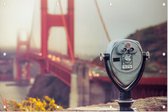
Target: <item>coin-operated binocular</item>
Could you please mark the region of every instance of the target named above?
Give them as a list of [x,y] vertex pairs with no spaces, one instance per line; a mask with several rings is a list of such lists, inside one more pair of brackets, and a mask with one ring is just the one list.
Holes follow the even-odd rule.
[[131,97],[131,91],[133,87],[137,84],[141,77],[143,73],[145,67],[145,63],[146,61],[150,56],[149,52],[143,52],[140,43],[137,41],[128,39],[125,39],[110,43],[105,54],[101,54],[100,58],[104,60],[107,73],[109,77],[112,81],[117,87],[120,91],[120,97],[118,101],[120,108],[121,111],[133,111],[133,109],[131,109],[131,104],[132,106],[133,101]]

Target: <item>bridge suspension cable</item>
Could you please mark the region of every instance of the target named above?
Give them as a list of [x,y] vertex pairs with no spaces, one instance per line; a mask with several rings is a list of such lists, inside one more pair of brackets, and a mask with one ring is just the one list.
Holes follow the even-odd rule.
[[100,11],[100,9],[98,5],[97,0],[95,0],[95,3],[98,14],[102,25],[106,35],[107,40],[108,40],[110,43],[111,39],[108,32],[104,21],[102,15]]
[[[31,47],[35,47],[36,48],[37,47],[35,42],[33,38],[34,27],[33,29],[35,21],[35,10],[36,2],[34,1],[33,11],[32,16],[32,23],[31,21],[32,25],[31,23],[30,36],[29,34],[30,38],[29,36],[30,40],[30,45]],[[31,46],[31,43],[32,41],[32,45],[35,45],[33,46]]]
[[65,17],[63,14],[63,8],[61,4],[61,2],[62,1],[58,0],[58,5],[59,3],[60,10],[62,17],[63,23],[65,27],[64,28],[66,33],[68,45],[68,47],[70,50],[70,56],[72,59],[73,62],[74,60],[74,58],[72,50],[72,46],[70,40],[70,35],[67,28],[68,28]]

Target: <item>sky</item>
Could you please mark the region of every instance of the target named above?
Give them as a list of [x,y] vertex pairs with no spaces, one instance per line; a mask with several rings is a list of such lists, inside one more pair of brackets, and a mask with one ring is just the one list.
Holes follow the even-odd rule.
[[[163,22],[167,21],[167,0],[97,0],[105,24],[110,35],[111,40],[117,40],[115,39],[125,38],[132,33],[137,32],[135,31],[140,29],[159,24]],[[40,30],[41,25],[40,16],[40,0],[0,0],[0,49],[5,48],[16,48],[16,39],[19,32],[26,31],[27,33],[31,32],[32,39],[30,44],[35,48],[40,48],[40,41],[41,33],[40,35],[41,28]],[[95,4],[94,0],[75,0],[75,55],[83,58],[87,56],[92,56],[94,57],[98,55],[102,52],[104,52],[109,42],[107,39],[98,15]],[[65,29],[60,27],[54,27],[50,29],[49,46],[49,50],[51,50],[66,54],[66,49],[67,45],[66,44]],[[57,0],[48,0],[49,6],[48,13],[53,14],[59,14],[60,12]],[[61,0],[62,4],[64,8],[64,14],[67,10],[66,0]]]

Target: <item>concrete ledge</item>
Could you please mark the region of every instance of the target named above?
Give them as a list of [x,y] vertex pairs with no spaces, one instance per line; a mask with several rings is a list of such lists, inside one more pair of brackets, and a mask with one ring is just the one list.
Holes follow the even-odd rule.
[[[136,110],[137,111],[167,111],[167,97],[165,96],[161,97],[150,97],[142,99],[138,99],[133,103],[132,108]],[[64,111],[73,112],[94,112],[92,111],[101,112],[116,111],[120,110],[119,109],[119,107],[117,102],[113,101],[114,102],[110,102],[106,104],[93,105],[89,106],[82,107],[70,108],[69,108]]]

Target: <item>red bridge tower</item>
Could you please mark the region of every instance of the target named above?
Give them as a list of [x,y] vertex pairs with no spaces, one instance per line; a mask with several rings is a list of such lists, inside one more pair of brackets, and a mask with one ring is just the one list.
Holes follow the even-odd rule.
[[[74,60],[74,0],[67,0],[68,2],[68,9],[67,14],[60,14],[54,15],[48,14],[47,10],[48,8],[48,4],[47,0],[41,0],[41,37],[41,50],[42,56],[45,60],[47,58],[48,52],[48,43],[49,33],[49,29],[54,26],[57,27],[64,27],[66,32],[67,42],[67,54],[71,60]],[[60,9],[62,12],[62,7],[59,0]]]

